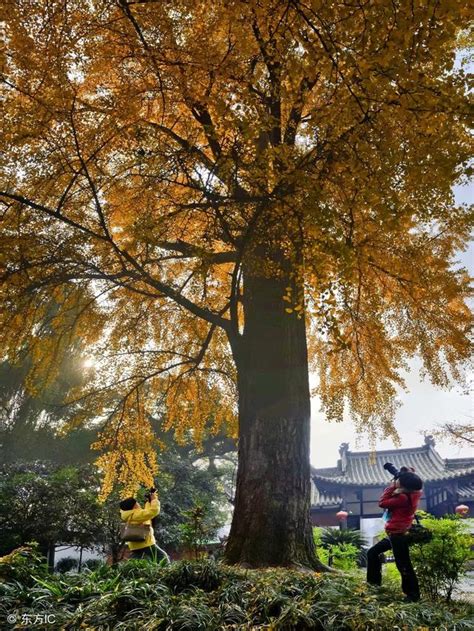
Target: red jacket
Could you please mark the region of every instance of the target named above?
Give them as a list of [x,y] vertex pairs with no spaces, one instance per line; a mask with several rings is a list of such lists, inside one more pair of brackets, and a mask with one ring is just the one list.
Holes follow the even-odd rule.
[[379,507],[389,510],[389,518],[385,525],[385,530],[389,533],[402,533],[407,531],[411,526],[422,492],[420,491],[415,491],[408,493],[400,493],[394,494],[396,487],[392,485],[384,490],[379,502]]

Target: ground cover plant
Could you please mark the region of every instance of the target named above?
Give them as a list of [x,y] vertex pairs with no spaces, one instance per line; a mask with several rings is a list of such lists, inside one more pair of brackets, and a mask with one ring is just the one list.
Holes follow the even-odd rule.
[[115,567],[103,566],[94,571],[86,571],[81,574],[50,575],[35,553],[24,547],[0,564],[0,625],[11,615],[53,615],[57,628],[68,630],[83,628],[96,630],[123,629],[152,631],[171,630],[198,630],[207,631],[263,629],[298,630],[311,629],[327,631],[377,631],[397,628],[409,630],[455,629],[459,631],[472,629],[473,608],[462,602],[442,606],[425,602],[404,605],[399,594],[390,589],[369,590],[360,578],[341,574],[304,573],[283,569],[249,570],[221,565],[209,560],[195,562],[183,561],[162,568],[142,561],[127,562]]

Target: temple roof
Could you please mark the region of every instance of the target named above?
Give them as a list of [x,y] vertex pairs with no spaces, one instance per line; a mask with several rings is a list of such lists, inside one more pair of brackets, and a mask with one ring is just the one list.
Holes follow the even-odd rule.
[[339,508],[342,504],[342,498],[335,494],[327,493],[319,491],[316,486],[315,491],[315,496],[312,503],[312,509],[317,508],[328,509]]
[[434,448],[434,441],[431,437],[427,437],[423,446],[414,448],[396,449],[373,452],[350,452],[348,443],[343,443],[339,451],[341,456],[336,467],[318,469],[312,468],[312,476],[315,481],[319,481],[358,486],[386,486],[391,478],[390,473],[383,469],[383,463],[390,462],[398,469],[402,466],[413,467],[418,475],[426,482],[430,482],[454,479],[474,474],[474,458],[443,459]]
[[473,501],[474,499],[474,482],[467,482],[467,483],[459,485],[458,490],[458,495],[460,499],[466,501],[470,500]]

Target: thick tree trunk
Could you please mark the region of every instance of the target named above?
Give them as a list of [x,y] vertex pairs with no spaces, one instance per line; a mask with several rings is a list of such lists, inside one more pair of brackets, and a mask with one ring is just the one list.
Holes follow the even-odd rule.
[[244,300],[245,326],[243,334],[232,344],[238,372],[239,404],[239,458],[234,515],[226,551],[226,558],[229,563],[240,563],[252,567],[301,565],[312,568],[322,568],[315,555],[310,518],[310,398],[305,324],[304,319],[285,312],[286,303],[282,299],[290,282],[288,274],[279,279],[265,277],[247,273],[244,277]]

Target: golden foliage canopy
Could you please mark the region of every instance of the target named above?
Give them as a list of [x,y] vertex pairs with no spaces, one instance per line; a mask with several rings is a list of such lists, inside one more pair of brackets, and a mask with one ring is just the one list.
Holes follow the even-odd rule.
[[[466,271],[453,265],[455,255],[467,242],[472,216],[468,208],[455,206],[452,185],[465,179],[470,151],[465,71],[455,58],[460,31],[470,16],[467,0],[365,0],[361,1],[283,0],[117,0],[7,0],[4,6],[2,69],[3,119],[1,133],[2,194],[1,267],[3,309],[0,335],[3,352],[14,358],[26,348],[33,349],[34,370],[46,373],[54,353],[76,335],[88,343],[98,362],[87,391],[72,393],[78,423],[92,417],[107,419],[101,444],[106,450],[100,463],[127,483],[146,482],[155,466],[148,418],[161,404],[166,410],[167,425],[183,440],[190,432],[199,443],[210,418],[216,430],[228,421],[233,427],[235,371],[228,340],[244,334],[242,264],[252,262],[252,243],[264,240],[287,261],[290,282],[285,297],[289,317],[305,317],[310,335],[310,358],[320,373],[319,392],[329,418],[340,418],[346,401],[358,426],[392,432],[396,389],[408,358],[419,352],[434,383],[446,386],[449,368],[456,378],[469,353]],[[271,258],[253,261],[263,275],[280,273]]]

